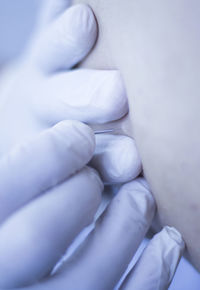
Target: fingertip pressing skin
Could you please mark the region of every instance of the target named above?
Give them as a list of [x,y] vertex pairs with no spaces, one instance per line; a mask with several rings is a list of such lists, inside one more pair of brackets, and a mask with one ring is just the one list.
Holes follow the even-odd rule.
[[139,178],[135,180],[130,182],[123,185],[120,191],[120,198],[122,198],[122,195],[125,194],[127,199],[126,201],[127,203],[129,199],[132,206],[136,205],[137,211],[140,215],[141,213],[143,218],[142,218],[148,225],[150,220],[151,222],[153,218],[155,213],[156,207],[155,200],[149,189],[144,185],[143,178]]
[[128,137],[121,136],[121,140],[116,144],[114,157],[115,163],[115,164],[118,168],[117,173],[118,173],[118,177],[120,182],[127,182],[134,179],[141,173],[142,167],[140,158],[135,144],[134,140]]
[[59,73],[47,78],[38,89],[36,88],[32,102],[36,112],[42,119],[47,120],[53,124],[64,119],[74,119],[91,124],[103,124],[117,120],[128,113],[128,104],[125,87],[123,81],[119,72],[115,71],[79,70],[74,70],[72,71]]
[[140,258],[134,267],[129,273],[123,283],[120,289],[127,290],[131,290],[134,286],[138,289],[153,290],[159,290],[168,289],[170,284],[172,280],[181,257],[185,246],[185,244],[181,235],[176,229],[168,226],[165,226],[161,232],[155,235],[143,252]]
[[110,135],[101,134],[96,136],[96,142],[97,146],[95,152],[95,154],[91,162],[92,166],[94,166],[100,173],[101,171],[101,176],[104,182],[108,184],[111,183],[127,182],[136,178],[140,174],[142,169],[141,162],[140,158],[135,145],[134,140],[128,137],[124,136]]
[[103,83],[104,87],[103,89],[105,93],[103,94],[99,94],[95,101],[94,105],[98,107],[98,104],[104,105],[102,109],[103,109],[108,116],[114,115],[113,116],[113,118],[105,119],[104,123],[119,119],[121,118],[126,114],[128,113],[128,100],[124,83],[121,75],[119,71],[115,70],[111,71],[104,71],[105,75],[105,80],[107,81]]
[[167,231],[166,232],[173,241],[179,245],[181,250],[183,251],[185,247],[185,244],[181,234],[180,233],[180,232],[173,227],[165,226],[163,230],[163,231]]

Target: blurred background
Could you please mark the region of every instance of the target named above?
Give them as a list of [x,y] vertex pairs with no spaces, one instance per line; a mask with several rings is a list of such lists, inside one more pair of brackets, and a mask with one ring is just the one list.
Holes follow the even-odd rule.
[[25,45],[28,40],[34,25],[39,7],[40,7],[42,0],[0,0],[0,68],[6,63],[12,61],[16,57],[22,52]]
[[[33,29],[42,0],[0,0],[0,68],[11,62],[22,53],[24,48],[30,37]],[[177,271],[175,278],[169,290],[200,290],[200,274],[196,272],[190,264],[186,260],[182,259]]]

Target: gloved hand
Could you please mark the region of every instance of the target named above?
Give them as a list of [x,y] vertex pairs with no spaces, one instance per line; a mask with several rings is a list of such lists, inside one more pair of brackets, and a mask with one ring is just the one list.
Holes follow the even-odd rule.
[[[140,178],[122,186],[120,190],[101,217],[97,221],[94,229],[81,246],[70,258],[61,265],[55,275],[39,280],[49,273],[52,268],[81,229],[90,223],[99,203],[102,189],[102,184],[96,173],[87,167],[80,169],[89,159],[94,149],[94,138],[87,126],[78,123],[64,122],[49,130],[31,142],[17,149],[7,156],[3,158],[0,164],[0,173],[4,177],[0,185],[1,199],[3,203],[1,210],[7,202],[11,205],[8,212],[3,215],[10,215],[1,227],[0,234],[0,289],[12,288],[32,283],[32,286],[22,288],[26,290],[63,290],[67,289],[80,290],[94,290],[113,289],[123,274],[150,226],[155,212],[155,202],[144,179]],[[167,289],[172,279],[183,250],[184,246],[181,236],[175,229],[167,227],[152,239],[134,268],[122,283],[121,289],[162,290]],[[13,213],[16,203],[19,208],[23,203],[24,199],[29,201],[28,205]],[[70,177],[77,169],[81,171]],[[82,142],[82,148],[78,147],[78,142]],[[61,174],[65,167],[65,177]],[[54,176],[54,184],[52,184],[52,176]],[[26,167],[20,166],[26,163]],[[12,183],[10,177],[14,177]],[[24,185],[24,177],[27,182]],[[22,170],[18,171],[19,165]],[[54,147],[58,148],[56,153]]]
[[[37,138],[39,133],[43,132],[60,121],[66,119],[75,119],[90,123],[104,123],[120,118],[127,113],[128,107],[124,87],[119,73],[115,71],[98,71],[80,70],[68,71],[89,52],[95,42],[97,29],[95,19],[92,12],[88,6],[79,5],[64,12],[66,1],[51,1],[51,9],[45,10],[45,16],[38,27],[35,39],[27,51],[26,57],[22,58],[15,68],[11,67],[1,80],[0,109],[1,142],[0,146],[1,168],[1,206],[0,215],[1,227],[0,231],[1,241],[0,247],[1,273],[2,285],[19,285],[43,277],[60,257],[68,243],[58,240],[58,248],[51,235],[55,235],[55,227],[50,231],[54,223],[61,236],[68,238],[70,243],[79,231],[90,222],[99,202],[98,198],[100,190],[88,181],[88,190],[86,182],[93,175],[90,169],[86,169],[75,178],[69,188],[57,186],[82,167],[91,159],[91,149],[87,152],[90,156],[80,164],[75,158],[81,156],[84,144],[79,138],[76,142],[77,150],[73,142],[73,130],[84,136],[84,129],[71,128],[68,132],[65,140],[64,125],[59,125],[57,129],[53,128],[52,132],[61,130],[60,141],[56,141],[57,136],[51,137],[51,133],[44,133],[44,137]],[[141,163],[132,139],[122,136],[103,136],[101,141],[99,137],[96,142],[104,143],[105,150],[98,151],[93,164],[102,170],[102,175],[107,183],[127,181],[138,175],[141,169]],[[75,221],[66,222],[66,218],[61,207],[65,191],[73,192],[75,197],[80,203],[78,208],[80,217],[76,217],[77,211],[73,211]],[[43,249],[36,247],[41,231],[44,239],[46,254],[49,258],[45,265],[35,268],[34,259],[38,260]],[[46,193],[48,190],[60,192],[60,201],[55,201],[58,206],[54,212],[48,205],[54,206],[53,202]],[[47,204],[47,217],[43,225],[41,221],[44,216],[45,206],[41,200],[35,198],[43,193]],[[85,203],[76,193],[83,194],[79,186],[90,193],[95,190],[97,195],[90,198],[84,191]],[[63,235],[60,217],[64,218],[65,224],[70,230]],[[59,143],[66,142],[72,152],[68,154]],[[75,204],[68,199],[69,217]],[[60,213],[57,223],[54,219],[56,210]],[[53,20],[55,10],[57,18]],[[28,226],[22,224],[26,221]],[[16,144],[28,144],[19,146]],[[124,154],[124,146],[127,150]],[[87,217],[86,222],[83,215]],[[50,233],[48,238],[48,228]]]
[[[179,232],[175,228],[166,227],[152,239],[140,257],[134,268],[130,271],[128,276],[122,277],[122,276],[128,265],[142,241],[151,223],[155,210],[155,202],[146,181],[142,178],[139,178],[122,186],[120,190],[101,217],[97,221],[94,229],[77,251],[61,266],[56,275],[42,282],[41,284],[32,286],[30,290],[51,290],[55,289],[62,290],[66,289],[81,290],[88,290],[93,289],[97,290],[112,289],[130,289],[145,290],[165,290],[169,287],[183,251],[184,247],[184,243]],[[115,288],[115,287],[121,276],[121,285]]]
[[97,173],[86,165],[93,155],[95,148],[95,138],[92,130],[87,126],[77,121],[62,121],[52,128],[45,131],[30,141],[18,146],[0,159],[0,265],[0,289],[31,284],[46,276],[60,258],[64,254],[66,249],[81,230],[93,221],[94,215],[101,201],[101,193],[103,189],[103,185]]
[[[66,118],[76,119],[89,123],[103,123],[120,118],[127,112],[127,103],[124,98],[124,88],[118,72],[78,71],[60,72],[70,68],[84,57],[92,46],[91,36],[96,33],[92,28],[95,23],[89,7],[78,6],[62,14],[66,2],[59,0],[58,9],[49,10],[42,25],[46,25],[56,11],[56,19],[41,32],[39,39],[30,48],[23,65],[17,68],[12,74],[18,74],[12,78],[10,72],[3,83],[1,105],[2,142],[0,148],[2,158],[0,167],[2,179],[1,188],[1,202],[0,257],[1,284],[7,286],[15,286],[33,282],[39,283],[26,289],[111,289],[121,276],[150,224],[154,209],[154,202],[148,190],[141,196],[141,188],[137,188],[138,180],[122,187],[119,195],[114,199],[103,218],[99,221],[95,230],[90,236],[79,253],[72,257],[72,261],[64,264],[58,275],[40,282],[37,281],[49,272],[81,229],[90,223],[100,201],[101,183],[95,172],[87,168],[70,177],[76,170],[80,170],[91,158],[92,146],[93,142],[84,145],[84,137],[88,134],[91,141],[92,133],[76,122],[70,130],[66,129],[67,139],[63,138],[65,129],[70,123],[61,123],[33,140],[38,133]],[[99,136],[97,143],[106,145],[107,151],[96,150],[97,154],[92,162],[101,172],[106,182],[126,181],[137,176],[141,169],[141,164],[133,141],[126,137]],[[175,255],[170,256],[176,265],[181,247],[167,235],[175,249]],[[168,244],[162,241],[163,233],[158,242],[164,245],[163,250],[155,256],[159,263],[164,259],[159,260],[159,255],[168,250]],[[66,35],[71,36],[66,39],[60,24],[66,21],[68,27]],[[61,145],[66,141],[72,142],[65,151]],[[172,275],[163,277],[164,286]],[[66,165],[65,153],[70,160],[70,166]],[[15,147],[15,145],[25,141],[26,145]],[[131,198],[127,192],[126,186],[130,186]],[[76,132],[84,135],[81,141]],[[152,263],[145,269],[151,271]],[[71,133],[76,135],[73,143]],[[154,280],[151,285],[158,281],[158,276]],[[83,35],[78,26],[83,27]],[[78,13],[78,22],[74,21]],[[169,268],[163,268],[165,274]],[[4,156],[12,148],[12,152]],[[72,153],[66,154],[72,148]],[[172,266],[171,273],[175,270]],[[88,155],[84,153],[84,147]],[[59,130],[60,136],[56,135]]]
[[[5,73],[0,82],[0,129],[1,133],[0,156],[10,151],[15,145],[28,140],[42,131],[53,126],[60,121],[68,119],[78,120],[91,125],[102,124],[119,119],[129,112],[125,89],[119,71],[104,71],[71,69],[87,55],[95,43],[97,34],[97,25],[91,9],[85,5],[79,5],[66,9],[69,5],[67,0],[48,0],[31,43],[15,67],[11,66]],[[106,183],[126,182],[136,177],[141,172],[141,163],[134,142],[131,138],[123,136],[108,136],[102,135],[97,137],[97,150],[92,165],[97,168]]]

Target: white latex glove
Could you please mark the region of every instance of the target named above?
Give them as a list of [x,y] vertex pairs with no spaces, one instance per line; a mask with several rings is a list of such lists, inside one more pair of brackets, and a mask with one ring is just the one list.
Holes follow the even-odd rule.
[[[97,34],[97,26],[94,15],[89,7],[85,5],[78,5],[66,10],[69,4],[67,0],[48,0],[45,7],[32,41],[22,58],[17,63],[15,68],[11,66],[0,81],[0,130],[1,134],[0,151],[0,156],[10,151],[15,145],[28,140],[42,131],[54,125],[58,122],[67,119],[78,120],[91,125],[102,124],[119,119],[128,112],[128,106],[125,89],[119,71],[105,71],[70,69],[84,58],[89,52],[95,43]],[[97,137],[97,148],[96,157],[92,165],[102,172],[102,177],[106,183],[126,182],[136,177],[141,172],[141,163],[134,142],[131,138],[122,136],[108,136],[103,135]]]
[[[116,284],[123,275],[128,265],[142,241],[151,223],[155,210],[155,202],[144,179],[140,178],[122,186],[120,190],[104,213],[97,222],[94,229],[85,241],[69,259],[65,261],[55,275],[47,278],[31,286],[22,289],[26,290],[63,290],[67,289],[80,290],[109,290],[114,289]],[[56,249],[61,244],[68,245],[67,233],[74,228],[65,222],[70,215],[73,215],[73,211],[67,212],[68,208],[66,202],[63,206],[64,194],[60,192],[58,186],[58,203],[55,194],[51,191],[45,195],[41,196],[39,202],[36,200],[22,211],[10,218],[3,228],[3,234],[0,243],[0,249],[4,245],[4,249],[8,250],[10,243],[10,239],[13,235],[12,229],[13,227],[21,229],[14,234],[18,238],[23,236],[23,231],[34,224],[34,228],[35,232],[30,234],[30,241],[34,238],[33,243],[33,251],[29,251],[25,246],[24,254],[19,257],[15,251],[17,246],[13,249],[13,245],[4,257],[4,263],[9,258],[12,266],[6,268],[4,273],[10,276],[14,267],[22,269],[24,259],[30,259],[31,264],[26,274],[30,275],[31,265],[36,276],[40,276],[46,270],[45,266],[49,264],[49,261],[55,261],[55,257],[58,253]],[[183,251],[184,243],[180,234],[173,228],[166,227],[152,239],[133,269],[122,283],[121,289],[154,290],[164,290],[168,289]],[[93,206],[96,207],[95,199],[98,200],[98,195],[101,188],[95,177],[93,181],[93,185],[97,192],[96,196],[93,200]],[[70,191],[71,185],[73,185],[73,176],[69,181],[63,184]],[[75,196],[84,199],[79,190]],[[48,228],[47,235],[43,233],[44,228]],[[75,201],[74,206],[77,215],[77,204]],[[37,211],[38,219],[34,218]],[[70,199],[66,193],[65,198]],[[80,178],[79,174],[74,178]],[[66,205],[66,210],[62,210]],[[65,237],[61,236],[65,233]],[[15,279],[19,279],[18,275]]]
[[134,289],[141,290],[164,290],[168,289],[172,280],[181,257],[184,249],[185,245],[181,236],[179,232],[174,228],[166,226],[160,233],[156,234],[145,249],[140,258],[133,269],[129,273],[125,279],[120,289],[123,290],[130,290]]
[[103,185],[95,170],[85,166],[92,157],[95,149],[95,138],[93,132],[88,126],[76,121],[64,121],[45,131],[30,141],[19,146],[0,159],[0,274],[0,290],[34,283],[48,274],[80,231],[92,222],[97,209],[101,201],[101,193],[103,189]]
[[[72,257],[72,261],[64,265],[60,272],[55,276],[39,282],[40,279],[48,274],[81,229],[91,222],[100,201],[101,182],[96,174],[90,168],[85,168],[75,175],[71,176],[76,170],[80,170],[91,158],[94,141],[90,130],[77,122],[64,122],[45,132],[31,142],[33,136],[66,118],[77,119],[91,124],[109,122],[124,116],[128,112],[124,88],[119,73],[111,71],[105,72],[76,70],[71,72],[67,70],[81,60],[90,50],[96,38],[96,25],[91,9],[81,5],[64,12],[67,6],[64,0],[51,1],[52,5],[45,13],[42,23],[43,32],[39,26],[40,35],[30,48],[23,65],[18,66],[12,75],[9,70],[2,83],[0,123],[2,127],[2,141],[0,147],[1,160],[0,170],[3,177],[0,189],[1,208],[0,251],[0,285],[12,287],[37,282],[37,284],[23,289],[112,289],[125,270],[127,265],[150,225],[154,209],[154,202],[148,190],[138,190],[138,180],[122,187],[119,195],[114,199],[103,218],[99,221],[97,227],[83,246],[83,251]],[[141,169],[141,164],[132,139],[120,136],[98,136],[96,154],[91,163],[101,170],[101,175],[107,183],[128,180],[137,176]],[[175,266],[182,247],[177,247],[178,256],[172,255]],[[17,143],[25,141],[26,145],[16,147]],[[166,274],[163,285],[170,282]],[[88,133],[88,139],[92,142],[86,142],[85,138]],[[169,245],[164,245],[162,253]],[[138,288],[142,280],[138,279]],[[152,268],[150,262],[147,270]],[[159,251],[156,255],[159,262]],[[8,154],[10,148],[14,149]],[[154,281],[159,281],[157,276]]]

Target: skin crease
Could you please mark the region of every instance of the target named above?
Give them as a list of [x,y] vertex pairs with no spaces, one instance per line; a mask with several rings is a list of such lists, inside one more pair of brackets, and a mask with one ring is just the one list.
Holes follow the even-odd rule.
[[200,185],[200,175],[199,171],[200,165],[200,116],[199,111],[200,85],[200,4],[199,0],[169,0],[163,1],[155,0],[75,0],[73,4],[83,2],[88,3],[94,10],[99,26],[99,39],[93,52],[82,65],[84,67],[106,69],[116,68],[120,70],[125,81],[129,99],[130,111],[133,127],[132,134],[136,141],[142,160],[145,175],[151,187],[158,206],[158,216],[162,225],[175,226],[182,234],[187,245],[188,257],[196,268],[200,271],[200,195],[199,191]]

